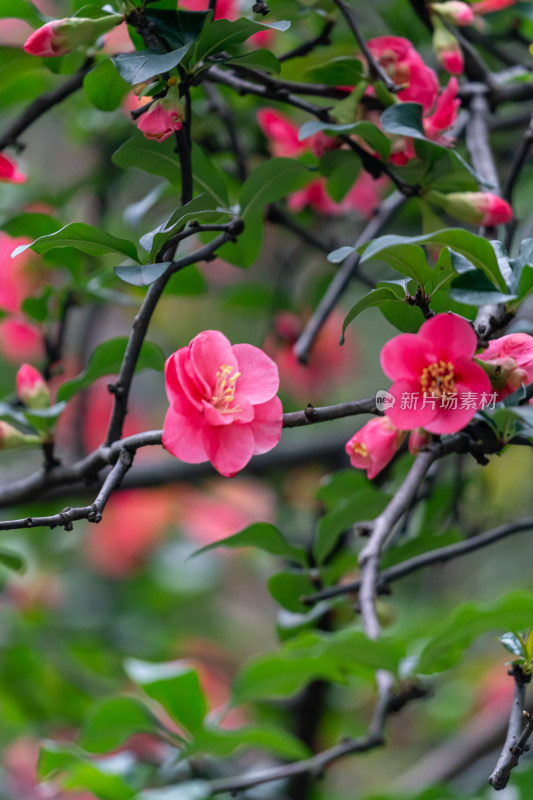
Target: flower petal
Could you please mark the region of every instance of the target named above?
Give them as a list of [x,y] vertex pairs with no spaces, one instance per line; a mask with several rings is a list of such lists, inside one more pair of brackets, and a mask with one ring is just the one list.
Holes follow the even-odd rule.
[[274,361],[262,350],[249,344],[243,343],[232,346],[233,352],[238,362],[238,370],[241,374],[236,382],[236,404],[241,405],[243,396],[251,403],[255,405],[268,401],[277,393],[279,386],[279,377],[278,368]]
[[[420,391],[420,386],[418,381],[408,380],[403,379],[395,382],[388,391],[395,399],[395,404],[387,407],[385,411],[387,417],[398,430],[411,430],[418,427],[423,427],[435,417],[436,410],[429,401],[424,406],[424,398]],[[408,395],[413,398],[412,407],[405,403],[402,403],[402,395]]]
[[229,340],[220,331],[208,330],[198,334],[190,343],[190,355],[192,365],[196,374],[213,395],[217,382],[217,373],[223,365],[228,365],[238,372],[238,363]]
[[445,313],[434,316],[422,324],[418,336],[430,343],[435,355],[435,360],[452,360],[456,357],[468,358],[473,356],[477,347],[477,337],[472,327],[464,318],[452,313]]
[[428,346],[426,341],[416,334],[405,333],[397,336],[386,343],[381,351],[380,359],[382,368],[385,373],[391,380],[406,379],[418,379],[428,362]]
[[203,440],[208,457],[212,464],[219,473],[226,477],[232,477],[239,471],[245,467],[254,453],[254,438],[250,424],[244,425],[234,424],[229,426],[219,427],[206,426],[203,430]]
[[255,406],[255,416],[253,421],[250,425],[253,435],[255,443],[254,448],[254,454],[261,454],[270,450],[278,444],[281,436],[283,411],[281,400],[276,396],[265,403]]
[[165,417],[162,440],[164,447],[174,456],[187,463],[200,463],[208,460],[202,432],[204,425],[203,417],[193,407],[188,415],[179,414],[171,405]]

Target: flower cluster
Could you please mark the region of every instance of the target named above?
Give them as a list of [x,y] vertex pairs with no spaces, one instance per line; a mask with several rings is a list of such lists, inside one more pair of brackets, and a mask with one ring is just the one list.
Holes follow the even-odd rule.
[[428,441],[430,434],[451,434],[464,428],[478,411],[502,399],[520,387],[533,381],[533,337],[523,333],[511,334],[490,342],[486,350],[476,356],[477,338],[472,326],[463,318],[451,313],[435,315],[423,324],[417,334],[400,334],[385,344],[381,352],[381,365],[385,373],[393,382],[389,390],[384,417],[372,420],[353,436],[345,447],[354,467],[366,469],[369,478],[375,477],[390,461],[410,430],[409,450],[415,452]]
[[173,455],[188,463],[199,463],[209,460],[222,475],[231,477],[244,467],[253,455],[267,452],[279,442],[282,425],[282,404],[277,396],[279,378],[277,366],[261,349],[248,344],[232,345],[221,332],[209,330],[197,335],[188,346],[178,350],[167,360],[165,368],[165,383],[170,406],[165,419],[163,433],[163,445]]

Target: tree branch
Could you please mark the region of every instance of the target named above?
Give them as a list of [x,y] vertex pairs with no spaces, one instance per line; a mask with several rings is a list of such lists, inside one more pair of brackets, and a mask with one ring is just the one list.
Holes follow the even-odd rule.
[[[533,717],[524,711],[526,685],[531,681],[531,674],[523,672],[519,664],[514,664],[510,672],[515,682],[514,693],[506,739],[502,751],[495,768],[489,777],[489,782],[496,791],[506,788],[512,769],[518,765],[520,756],[524,753],[528,739],[533,731]],[[528,722],[523,729],[524,716]]]

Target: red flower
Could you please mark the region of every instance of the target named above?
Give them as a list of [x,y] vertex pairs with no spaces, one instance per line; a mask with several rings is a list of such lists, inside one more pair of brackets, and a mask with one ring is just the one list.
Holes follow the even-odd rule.
[[0,154],[0,182],[17,183],[24,183],[26,180],[26,174],[19,172],[16,164],[4,155]]
[[257,111],[257,119],[261,129],[268,141],[270,150],[275,157],[290,157],[298,155],[303,152],[310,149],[310,141],[313,137],[299,142],[298,135],[298,129],[293,123],[290,118],[272,109],[265,108]]
[[154,102],[148,111],[141,116],[137,124],[138,128],[144,135],[148,139],[162,142],[169,138],[175,132],[181,130],[184,109],[180,99],[176,90],[171,89],[168,93],[165,98]]
[[231,477],[244,467],[254,454],[266,453],[280,441],[282,422],[282,405],[277,395],[279,379],[277,366],[263,351],[249,344],[232,345],[221,332],[209,330],[198,334],[187,347],[181,348],[167,360],[165,368],[166,389],[170,404],[164,423],[163,444],[168,451],[186,463],[198,463],[209,460],[222,475]]
[[386,409],[386,415],[399,430],[408,430],[420,427],[431,433],[444,434],[459,431],[468,424],[478,409],[487,403],[492,390],[488,377],[481,367],[472,360],[477,346],[477,338],[470,324],[458,315],[450,314],[438,314],[423,324],[417,334],[400,334],[385,344],[381,352],[381,365],[386,375],[394,381],[390,391],[396,402]]
[[488,370],[492,386],[498,393],[498,400],[501,400],[519,388],[523,384],[527,385],[533,381],[533,337],[525,333],[517,333],[504,336],[490,342],[486,350],[477,357],[481,365],[486,364],[493,368]]
[[367,478],[372,479],[390,462],[398,449],[404,436],[390,421],[387,417],[380,417],[371,420],[362,427],[347,443],[345,449],[350,458],[351,465],[356,468],[367,470]]
[[383,36],[374,38],[368,41],[368,48],[373,56],[396,84],[406,86],[396,96],[401,100],[407,102],[416,102],[421,104],[427,113],[431,111],[437,99],[439,88],[437,77],[434,71],[426,65],[411,43],[406,38],[391,36]]

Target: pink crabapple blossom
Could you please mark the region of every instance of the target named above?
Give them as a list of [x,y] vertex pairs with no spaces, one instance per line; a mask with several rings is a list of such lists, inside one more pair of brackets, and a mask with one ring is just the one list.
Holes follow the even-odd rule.
[[10,159],[0,153],[0,182],[20,184],[25,182],[27,177],[25,174],[19,171],[17,165]]
[[350,458],[351,465],[356,468],[367,470],[367,478],[372,479],[390,462],[400,446],[405,434],[396,428],[387,417],[377,417],[365,424],[347,443],[345,449]]
[[523,384],[527,385],[533,381],[533,337],[525,333],[516,333],[503,336],[489,342],[488,347],[476,357],[481,366],[489,371],[492,387],[498,394],[496,399],[501,400],[518,389]]
[[509,203],[497,195],[487,192],[453,192],[445,194],[431,190],[424,195],[426,199],[452,216],[462,221],[477,225],[490,227],[500,224],[507,224],[513,218],[513,212]]
[[247,343],[232,345],[220,331],[208,330],[197,335],[187,347],[180,348],[167,361],[165,367],[165,381],[170,407],[165,418],[163,433],[163,446],[175,456],[186,463],[199,463],[209,460],[217,471],[226,477],[231,477],[246,466],[253,455],[264,453],[276,446],[281,436],[282,420],[282,404],[277,396],[279,378],[277,365],[261,350]]
[[[407,333],[398,335],[385,344],[381,352],[381,365],[384,372],[394,382],[389,390],[396,402],[384,411],[390,420],[399,430],[410,430],[420,427],[431,433],[442,434],[457,432],[466,426],[492,391],[489,379],[485,372],[473,359],[477,346],[477,338],[470,324],[460,316],[450,313],[441,313],[424,322],[417,334]],[[411,402],[405,403],[405,397],[415,399]]]
[[155,101],[151,106],[149,110],[142,114],[137,124],[138,129],[142,132],[147,139],[161,142],[166,140],[175,132],[181,130],[184,110],[183,105],[175,88],[171,88],[165,98]]

